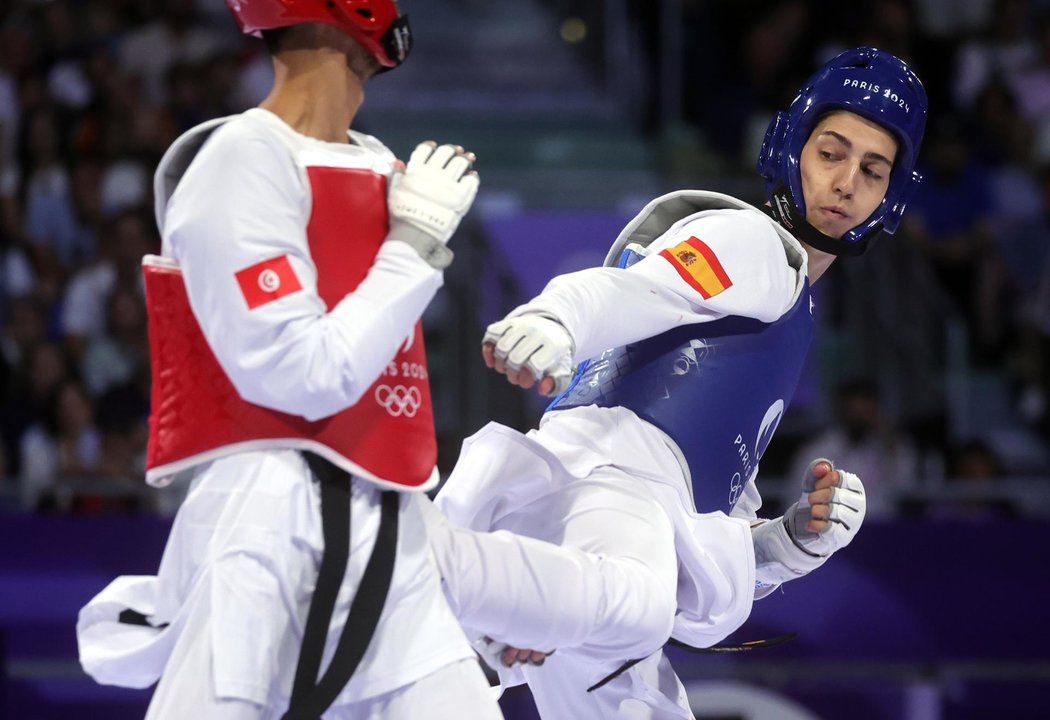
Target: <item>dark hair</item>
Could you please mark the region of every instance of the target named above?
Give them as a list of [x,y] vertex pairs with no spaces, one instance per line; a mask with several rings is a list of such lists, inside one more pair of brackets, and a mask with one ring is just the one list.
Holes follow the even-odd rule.
[[875,399],[879,399],[880,393],[878,385],[873,379],[865,377],[855,377],[840,382],[836,389],[836,395],[840,398],[853,397],[860,396]]
[[272,55],[277,54],[281,49],[282,40],[287,36],[290,26],[281,27],[263,30],[261,32],[262,38],[268,51]]
[[318,22],[298,24],[261,31],[263,39],[270,54],[274,55],[285,51],[317,47],[324,42],[321,32],[324,27],[336,30],[348,39],[347,60],[349,68],[362,79],[366,79],[374,75],[383,68],[377,58],[362,45],[336,26]]
[[959,479],[963,466],[964,460],[976,458],[987,463],[994,477],[1000,477],[1003,473],[1003,468],[1000,456],[991,445],[982,439],[970,438],[950,448],[949,455],[949,476],[953,479]]
[[66,390],[71,389],[79,394],[84,400],[90,409],[92,419],[94,423],[95,404],[89,393],[79,380],[71,377],[63,380],[50,391],[45,401],[40,419],[43,426],[49,435],[57,438],[62,431],[62,412],[61,407],[63,394]]

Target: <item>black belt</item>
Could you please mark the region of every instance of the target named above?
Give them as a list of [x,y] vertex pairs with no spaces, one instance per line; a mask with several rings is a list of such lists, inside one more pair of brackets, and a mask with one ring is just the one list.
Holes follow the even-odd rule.
[[[760,647],[774,647],[790,640],[797,636],[797,631],[768,639],[764,639],[744,642],[736,645],[716,645],[705,648],[700,648],[689,645],[670,637],[666,644],[680,648],[696,654],[709,654],[733,652],[747,652]],[[588,688],[586,692],[594,692],[618,677],[645,658],[639,658],[627,661],[616,670],[603,678]]]
[[320,484],[322,524],[324,547],[318,578],[308,614],[289,707],[281,720],[318,720],[346,685],[359,664],[374,634],[391,584],[398,536],[399,493],[385,490],[381,496],[381,515],[375,543],[329,666],[318,680],[322,656],[336,600],[346,572],[350,545],[350,475],[318,455],[303,453],[308,465]]

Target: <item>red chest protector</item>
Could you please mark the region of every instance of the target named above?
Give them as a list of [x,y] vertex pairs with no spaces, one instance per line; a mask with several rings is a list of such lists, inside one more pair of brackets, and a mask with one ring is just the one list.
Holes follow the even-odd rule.
[[[241,451],[289,448],[314,451],[355,475],[398,489],[426,490],[437,484],[436,443],[421,324],[417,322],[412,340],[402,347],[384,372],[354,406],[316,422],[249,403],[240,397],[209,347],[190,308],[180,270],[170,259],[148,257],[144,262],[152,372],[150,432],[147,453],[147,482],[159,486],[169,483],[173,474],[199,463]],[[307,229],[310,252],[318,273],[318,293],[329,309],[355,288],[366,275],[388,231],[385,177],[368,170],[311,166],[308,170],[312,191],[312,213]]]

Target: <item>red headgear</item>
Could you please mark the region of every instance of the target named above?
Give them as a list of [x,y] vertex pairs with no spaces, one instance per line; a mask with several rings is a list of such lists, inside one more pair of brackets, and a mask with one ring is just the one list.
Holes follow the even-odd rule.
[[225,0],[242,32],[259,36],[260,31],[307,22],[322,22],[339,27],[370,53],[385,68],[394,68],[402,63],[411,49],[411,35],[407,15],[401,15],[395,0]]

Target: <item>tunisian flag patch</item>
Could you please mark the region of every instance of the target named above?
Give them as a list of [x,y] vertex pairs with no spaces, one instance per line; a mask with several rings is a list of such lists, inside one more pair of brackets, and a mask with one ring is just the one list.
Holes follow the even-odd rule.
[[234,274],[250,310],[301,290],[302,286],[291,265],[287,254],[255,264]]
[[685,241],[671,248],[663,250],[659,254],[670,262],[679,275],[705,299],[709,299],[732,286],[732,282],[714,253],[708,246],[696,237],[691,237]]

